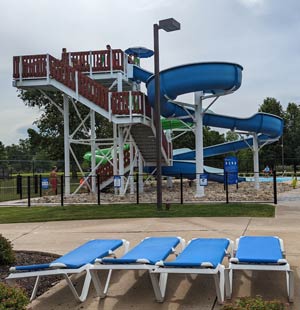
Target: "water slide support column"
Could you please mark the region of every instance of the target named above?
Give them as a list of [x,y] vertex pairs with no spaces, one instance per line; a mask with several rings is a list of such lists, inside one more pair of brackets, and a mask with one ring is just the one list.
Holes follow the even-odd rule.
[[140,151],[139,150],[138,159],[138,163],[139,179],[139,193],[143,193],[144,191],[143,173],[143,159]]
[[256,133],[253,133],[253,154],[254,172],[254,185],[256,190],[258,190],[260,186],[259,181],[259,151],[258,138]]
[[65,181],[65,193],[66,195],[70,195],[70,138],[69,117],[69,99],[67,95],[63,93],[63,103],[64,111],[63,109],[64,121],[64,159],[65,165],[64,169]]
[[96,191],[96,170],[95,172],[96,164],[96,142],[95,121],[95,111],[91,110],[90,111],[90,115],[91,133],[91,162],[92,180],[92,193],[95,193]]
[[126,194],[124,192],[124,129],[121,127],[119,127],[119,172],[121,179],[120,190],[119,194],[122,195]]
[[[117,141],[118,135],[117,124],[115,123],[113,123],[113,174],[115,177],[118,173],[118,169],[117,146]],[[117,194],[118,189],[115,186],[114,191],[114,193]]]
[[[132,167],[132,172],[130,176],[129,175],[130,179],[130,193],[133,194],[134,194],[134,178],[133,174],[134,170],[134,167]],[[130,165],[133,165],[134,163],[134,152],[133,143],[131,140],[130,145]]]
[[195,108],[195,136],[196,158],[196,190],[195,197],[201,197],[205,196],[204,190],[204,186],[200,186],[200,173],[203,173],[204,169],[203,170],[204,165],[203,146],[203,119],[202,104],[202,100],[203,92],[197,92],[194,94]]

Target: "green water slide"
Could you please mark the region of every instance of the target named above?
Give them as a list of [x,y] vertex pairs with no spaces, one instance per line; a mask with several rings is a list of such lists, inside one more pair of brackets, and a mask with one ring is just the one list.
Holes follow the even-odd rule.
[[[101,162],[101,165],[103,165],[107,163],[108,161],[113,159],[114,151],[112,148],[106,148],[104,149],[100,149],[96,150],[96,156],[95,154],[96,164],[97,164]],[[91,162],[91,158],[92,156],[91,152],[87,152],[83,157],[86,161]],[[125,144],[124,147],[124,151],[129,150],[130,147],[129,144]],[[119,151],[119,147],[117,151],[118,153]]]

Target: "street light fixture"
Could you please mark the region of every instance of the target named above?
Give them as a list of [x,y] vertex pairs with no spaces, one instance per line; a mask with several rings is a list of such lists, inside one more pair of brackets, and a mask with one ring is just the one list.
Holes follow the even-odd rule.
[[156,131],[156,160],[157,168],[156,166],[157,188],[157,209],[160,210],[162,209],[162,183],[161,152],[161,137],[160,106],[160,87],[159,64],[159,29],[163,29],[167,32],[175,31],[180,29],[180,23],[173,18],[169,18],[167,19],[161,20],[156,24],[153,25],[154,43],[154,64],[155,86],[155,97],[154,116]]

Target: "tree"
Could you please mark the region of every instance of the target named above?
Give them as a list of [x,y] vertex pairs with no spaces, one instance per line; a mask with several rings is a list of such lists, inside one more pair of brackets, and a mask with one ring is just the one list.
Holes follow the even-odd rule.
[[299,161],[300,157],[299,153],[300,145],[300,106],[294,103],[289,103],[286,110],[285,115],[285,131],[283,139],[284,155],[287,164],[294,164],[294,160]]
[[[24,90],[19,90],[19,96],[24,102],[27,107],[39,107],[42,111],[40,118],[35,121],[38,131],[38,132],[32,129],[28,130],[30,150],[34,155],[39,153],[39,158],[42,154],[46,154],[49,160],[62,160],[64,157],[64,137],[63,116],[52,102],[38,90],[32,90],[28,91]],[[112,124],[102,116],[96,114],[96,135],[103,138],[112,137]],[[73,105],[70,103],[69,112],[70,133],[74,132],[80,122],[76,111]],[[59,107],[63,108],[63,95],[59,92],[46,92],[47,96],[53,100]],[[75,144],[71,146],[78,158],[82,158],[85,152],[89,150],[87,146]],[[74,139],[89,139],[89,133],[83,130],[78,130],[73,138]],[[80,114],[85,116],[89,113],[89,109],[80,103],[77,107]],[[86,121],[85,125],[88,132],[90,129],[90,123]]]
[[[273,170],[274,169],[276,165],[276,163],[280,163],[281,152],[282,150],[281,143],[282,142],[278,141],[268,145],[261,149],[260,154],[260,161],[264,166],[267,165],[271,166]],[[284,118],[285,114],[281,104],[276,99],[271,97],[267,97],[260,106],[259,108],[259,112],[262,112],[271,114]]]
[[31,171],[32,167],[32,154],[31,156],[29,149],[28,142],[27,140],[23,140],[19,139],[19,144],[13,144],[11,145],[6,147],[7,158],[9,159],[9,164],[12,169],[16,172],[22,172],[26,171],[27,172]]
[[226,142],[229,142],[239,140],[240,138],[239,134],[233,131],[230,130],[226,132],[225,137]]
[[7,155],[4,144],[0,141],[0,160],[5,160],[7,159]]
[[[203,129],[203,143],[204,147],[222,143],[225,141],[224,136],[225,135],[221,134],[217,131],[211,130],[209,126],[204,126]],[[173,148],[175,149],[180,148],[186,148],[195,149],[195,136],[193,132],[189,131],[179,138],[174,140],[173,144]]]
[[284,117],[284,114],[283,109],[279,101],[278,102],[275,98],[269,97],[267,97],[259,107],[259,112],[262,112],[271,114],[276,115],[282,118]]

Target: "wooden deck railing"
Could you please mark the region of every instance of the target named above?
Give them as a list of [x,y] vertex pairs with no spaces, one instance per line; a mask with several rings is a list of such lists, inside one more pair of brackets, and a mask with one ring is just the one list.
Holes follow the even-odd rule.
[[[13,58],[13,76],[15,80],[36,79],[54,79],[71,89],[78,95],[80,95],[107,111],[115,115],[128,116],[132,117],[133,115],[140,114],[152,119],[151,107],[147,102],[146,96],[141,92],[136,91],[116,92],[111,92],[111,101],[109,106],[108,98],[109,90],[86,75],[83,72],[90,69],[90,62],[87,61],[92,59],[92,71],[105,71],[112,66],[114,70],[123,68],[124,62],[124,53],[120,50],[114,50],[110,51],[83,52],[73,53],[64,53],[61,61],[47,54],[43,55],[17,56]],[[171,148],[163,132],[162,135],[162,145],[169,159],[171,155]],[[73,66],[68,65],[69,58],[73,62]],[[112,63],[110,60],[112,54]]]

